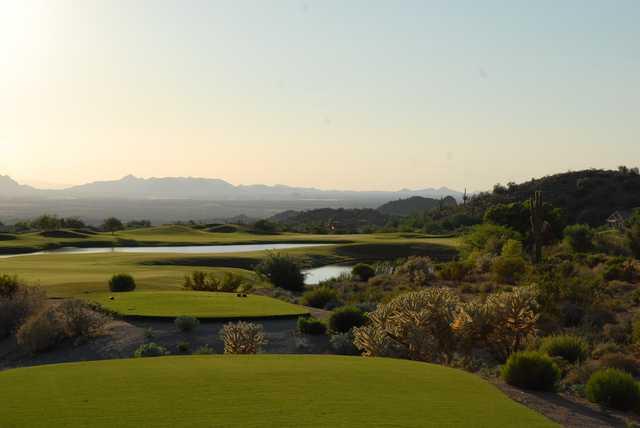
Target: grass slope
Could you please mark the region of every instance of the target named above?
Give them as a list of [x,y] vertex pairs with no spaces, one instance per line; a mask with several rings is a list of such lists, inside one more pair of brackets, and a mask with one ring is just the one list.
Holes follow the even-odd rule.
[[[299,315],[309,313],[306,308],[268,297],[255,295],[249,295],[245,297],[237,297],[235,293],[202,292],[186,291],[136,291],[123,293],[104,293],[91,295],[90,299],[96,301],[106,307],[124,315],[174,318],[180,315],[186,315],[204,319],[217,319],[275,317]],[[110,296],[115,300],[109,300]]]
[[255,356],[199,356],[100,361],[35,367],[11,370],[0,373],[0,426],[16,428],[59,427],[133,427],[146,426],[176,428],[183,427],[369,427],[376,426],[399,427],[458,426],[491,427],[554,427],[553,423],[525,407],[510,400],[490,384],[469,373],[434,365],[400,360],[352,357],[259,355]]

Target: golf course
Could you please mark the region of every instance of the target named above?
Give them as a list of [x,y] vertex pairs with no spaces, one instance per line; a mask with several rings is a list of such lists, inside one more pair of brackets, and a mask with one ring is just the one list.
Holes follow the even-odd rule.
[[478,377],[462,371],[424,363],[387,359],[329,356],[299,356],[265,355],[184,356],[74,363],[8,370],[0,373],[0,401],[4,404],[0,416],[0,426],[9,427],[90,426],[96,427],[133,426],[176,427],[271,427],[290,426],[307,427],[328,426],[351,427],[389,426],[406,427],[447,426],[502,427],[552,427],[556,425],[533,411],[510,400],[496,388]]
[[173,319],[177,314],[194,317],[201,319],[235,319],[258,318],[281,317],[303,315],[309,313],[306,308],[269,297],[256,295],[238,296],[234,293],[211,292],[175,291],[138,291],[127,293],[120,293],[114,296],[115,293],[100,293],[91,296],[91,300],[96,302],[109,309],[123,315],[132,315],[140,317],[168,318]]
[[[226,273],[232,273],[245,279],[257,289],[271,286],[253,272],[253,268],[269,251],[255,251],[260,245],[277,244],[305,245],[301,247],[276,250],[294,256],[313,268],[333,263],[353,263],[363,260],[390,260],[416,254],[428,255],[438,258],[447,258],[456,252],[457,240],[453,238],[411,234],[314,235],[289,233],[262,235],[242,231],[227,233],[203,231],[184,226],[172,225],[107,233],[95,233],[79,239],[82,234],[69,230],[61,231],[54,237],[46,237],[41,233],[18,234],[14,240],[0,241],[0,251],[6,255],[0,259],[0,272],[19,277],[46,290],[49,297],[56,298],[77,297],[97,302],[123,315],[132,316],[172,317],[180,315],[223,319],[292,316],[307,313],[304,308],[271,298],[251,295],[247,298],[239,298],[229,293],[197,293],[182,290],[183,278],[196,269],[221,277]],[[136,278],[137,291],[114,297],[107,290],[107,280],[116,273],[127,273]],[[22,248],[46,253],[7,255],[10,251]],[[246,248],[254,251],[225,252],[226,248],[241,249]],[[87,251],[74,254],[74,248]],[[110,248],[123,251],[104,251]]]

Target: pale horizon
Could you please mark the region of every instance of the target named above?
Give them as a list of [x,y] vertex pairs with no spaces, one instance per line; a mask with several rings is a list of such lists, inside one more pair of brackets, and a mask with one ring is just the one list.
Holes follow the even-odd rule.
[[23,0],[1,4],[0,11],[0,174],[40,188],[59,188],[90,182],[117,179],[130,173],[142,177],[185,176],[219,178],[234,184],[274,184],[342,190],[389,190],[446,187],[473,191],[490,189],[495,183],[520,182],[553,173],[590,168],[612,169],[620,165],[637,166],[640,156],[640,50],[640,1],[488,2],[281,1],[273,4],[257,1],[100,1],[90,2]]

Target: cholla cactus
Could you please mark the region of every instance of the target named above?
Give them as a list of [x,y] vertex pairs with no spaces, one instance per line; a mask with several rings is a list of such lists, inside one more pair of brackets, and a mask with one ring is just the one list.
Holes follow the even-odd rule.
[[366,356],[388,356],[402,354],[413,360],[450,363],[454,355],[458,342],[453,327],[458,315],[460,302],[457,296],[449,290],[444,288],[434,288],[399,296],[387,304],[381,305],[373,312],[369,314],[369,325],[354,330],[355,339],[354,343]]
[[527,338],[535,335],[539,308],[534,289],[530,286],[518,288],[511,292],[498,293],[490,297],[487,301],[488,308],[493,318],[493,329],[488,338],[491,346],[496,352],[498,357],[505,359],[512,353],[519,350],[524,344]]
[[225,324],[222,329],[220,334],[221,338],[224,342],[224,354],[257,354],[261,349],[261,347],[267,343],[262,325],[251,323],[239,322]]

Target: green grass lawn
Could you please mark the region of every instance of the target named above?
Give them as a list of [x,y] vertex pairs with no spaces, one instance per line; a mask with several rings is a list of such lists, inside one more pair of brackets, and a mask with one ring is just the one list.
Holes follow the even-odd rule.
[[268,297],[255,295],[249,295],[245,297],[239,297],[234,293],[187,291],[134,291],[121,293],[100,293],[92,294],[89,299],[97,302],[108,308],[125,315],[174,318],[181,315],[186,315],[204,319],[223,318],[221,319],[243,318],[275,317],[301,315],[309,313],[306,308]]
[[13,428],[62,427],[243,427],[439,427],[443,426],[478,427],[551,427],[556,426],[542,416],[509,399],[493,386],[472,374],[444,367],[409,361],[358,357],[259,355],[255,356],[191,356],[99,361],[34,367],[0,372],[0,426]]

